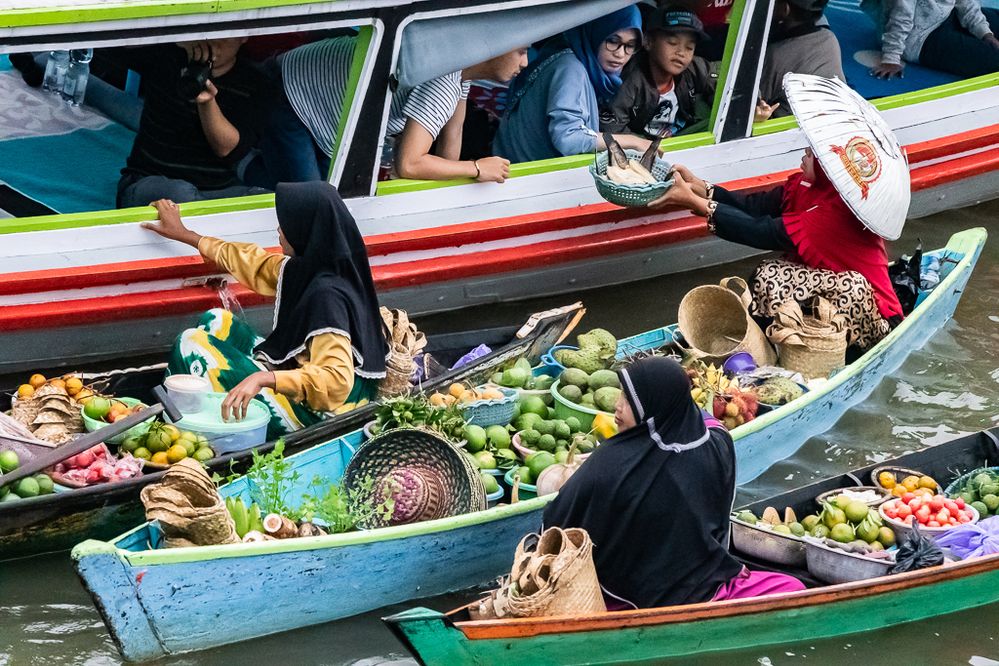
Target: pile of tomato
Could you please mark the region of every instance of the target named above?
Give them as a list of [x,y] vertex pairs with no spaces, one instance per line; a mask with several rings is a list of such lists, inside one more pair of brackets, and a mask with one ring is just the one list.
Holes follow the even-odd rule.
[[886,517],[900,521],[907,525],[911,525],[915,519],[921,526],[933,528],[951,527],[970,522],[974,519],[974,514],[971,508],[966,506],[965,501],[961,498],[949,499],[940,494],[929,496],[919,493],[906,492],[900,497],[889,501],[882,505],[882,511]]

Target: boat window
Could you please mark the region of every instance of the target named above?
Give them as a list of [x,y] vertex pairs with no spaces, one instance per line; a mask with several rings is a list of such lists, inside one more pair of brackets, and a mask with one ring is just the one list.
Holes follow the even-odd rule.
[[[375,43],[375,25],[348,25],[341,21],[283,33],[270,28],[239,36],[228,33],[198,35],[198,39],[177,35],[156,43],[123,40],[99,45],[72,44],[64,51],[29,51],[0,54],[0,218],[22,218],[0,222],[0,231],[27,230],[70,221],[74,224],[125,222],[154,217],[146,205],[159,197],[194,202],[199,213],[245,209],[271,205],[276,162],[284,169],[312,169],[322,178],[337,182],[347,157],[340,147],[352,138]],[[307,88],[298,75],[302,68],[325,63],[327,77],[338,77],[339,86]],[[312,128],[299,119],[297,109],[304,101],[319,101],[311,107]],[[289,138],[305,151],[267,151],[275,145],[287,148]],[[317,55],[307,60],[292,55],[311,48]],[[217,66],[231,58],[232,64],[219,74]]]
[[[986,57],[992,53],[993,62],[999,61],[999,51],[964,30],[955,16],[948,17],[923,44],[921,53],[912,53],[914,40],[882,38],[887,17],[882,0],[865,0],[859,3],[830,2],[822,14],[818,33],[795,37],[798,41],[835,42],[839,51],[839,64],[846,82],[858,93],[883,110],[931,101],[999,85],[999,65],[969,65],[960,61],[968,59],[954,54],[969,53],[952,40],[968,39],[970,47],[982,46]],[[871,75],[872,69],[882,63],[884,52],[891,61],[895,43],[901,46],[903,42],[908,45],[901,55],[903,77],[879,78]],[[794,44],[789,38],[782,39],[779,26],[772,22],[768,57],[772,57],[777,44],[783,44],[781,58],[794,63]],[[753,135],[762,135],[782,131],[796,126],[792,117],[775,118],[754,124]],[[764,62],[760,93],[764,97],[768,88],[774,88],[780,73]],[[999,12],[994,3],[983,2],[983,17],[999,24]],[[940,58],[934,49],[947,43],[956,44],[946,58]],[[822,62],[822,58],[814,57],[815,45],[804,45],[810,52],[810,63]],[[774,0],[772,9],[778,15],[781,11],[782,0]],[[828,75],[828,72],[804,72]]]
[[[460,160],[480,160],[497,154],[511,160],[510,178],[584,167],[593,161],[593,152],[587,150],[573,155],[568,143],[563,151],[550,140],[542,93],[524,92],[529,77],[544,78],[544,69],[563,66],[558,63],[542,66],[547,59],[561,57],[559,45],[568,48],[560,31],[552,31],[553,23],[523,21],[520,25],[541,25],[548,29],[530,33],[520,32],[522,41],[532,40],[527,69],[514,81],[473,79],[465,83],[468,91],[461,137]],[[713,129],[719,112],[720,91],[725,84],[745,0],[702,0],[694,4],[710,39],[697,43],[696,54],[702,56],[684,79],[683,90],[693,91],[694,104],[684,105],[685,116],[675,122],[662,144],[663,151],[676,151],[714,143]],[[431,53],[430,43],[441,40],[446,24],[439,21],[415,21],[404,33],[397,75],[400,81],[415,82],[436,75],[458,62],[436,62],[437,56],[420,59],[420,51]],[[433,180],[400,178],[393,168],[393,125],[389,122],[376,194],[389,195],[474,182],[471,178]],[[483,59],[495,56],[494,51],[474,50],[461,63],[466,72]],[[482,14],[482,25],[498,30],[504,24],[503,11]],[[623,127],[619,134],[638,136],[638,131],[649,132],[656,117],[652,113],[647,126]],[[653,8],[640,4],[641,20],[644,24],[651,20]],[[561,27],[571,29],[593,19],[587,15]],[[521,111],[511,110],[511,84]],[[640,48],[632,57],[647,57]],[[528,105],[533,113],[526,117],[523,111]],[[533,150],[541,142],[549,144],[540,150]],[[607,113],[609,103],[600,110]],[[517,46],[512,42],[503,46]]]

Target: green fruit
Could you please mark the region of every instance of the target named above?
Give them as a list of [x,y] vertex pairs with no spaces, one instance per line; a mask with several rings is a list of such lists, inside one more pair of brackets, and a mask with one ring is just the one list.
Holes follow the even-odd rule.
[[525,462],[531,473],[532,479],[537,479],[541,472],[548,467],[555,463],[555,459],[552,453],[545,451],[541,451],[529,456]]
[[548,419],[554,419],[555,417],[555,411],[553,407],[549,406],[548,409]]
[[205,462],[215,457],[214,451],[210,448],[206,446],[201,447],[196,449],[192,457],[196,460],[200,462]]
[[498,482],[495,476],[490,474],[480,473],[480,478],[487,495],[495,492],[500,489]]
[[548,390],[554,382],[556,380],[554,378],[546,374],[543,374],[535,377],[535,390]]
[[499,425],[488,426],[485,432],[490,445],[498,449],[506,449],[511,447],[511,437],[505,426]]
[[544,434],[539,437],[536,447],[541,450],[550,452],[554,451],[557,445],[555,437],[550,434]]
[[879,529],[877,542],[879,542],[883,547],[888,548],[894,545],[896,541],[894,532],[891,528],[884,526]]
[[476,425],[467,425],[463,431],[463,437],[466,441],[466,448],[469,452],[474,453],[481,451],[486,447],[487,441],[487,435],[485,429]]
[[582,431],[581,423],[578,418],[574,416],[571,416],[565,419],[565,423],[569,428],[571,433],[577,433]]
[[110,410],[111,405],[110,401],[105,398],[99,396],[95,396],[86,402],[84,409],[84,413],[88,418],[99,421],[104,419]]
[[193,457],[198,449],[196,442],[186,439],[182,439],[177,442],[183,446],[188,457]]
[[595,391],[600,388],[606,387],[621,388],[620,382],[616,372],[609,370],[598,370],[589,376],[588,386]]
[[829,536],[830,532],[829,528],[821,523],[817,523],[814,528],[810,531],[811,535],[817,538],[825,538]]
[[579,388],[581,393],[587,389],[589,385],[589,376],[584,372],[576,368],[568,368],[560,375],[560,390],[566,386],[571,385]]
[[133,435],[128,437],[122,442],[121,447],[122,451],[131,453],[140,447],[142,442],[141,437]]
[[984,497],[988,495],[999,495],[999,484],[993,483],[984,484],[980,487],[979,494],[984,501]]
[[856,528],[856,536],[866,543],[870,543],[879,539],[881,527],[872,520],[868,520],[864,519]]
[[54,492],[54,484],[52,480],[47,474],[40,473],[33,476],[39,487],[39,494],[50,494]]
[[581,389],[577,386],[570,384],[566,384],[558,389],[561,396],[566,400],[572,403],[577,404],[581,401],[583,394]]
[[145,446],[141,446],[131,453],[136,458],[147,460],[151,460],[152,453]]
[[845,511],[846,509],[854,500],[851,500],[846,494],[836,496],[832,501],[834,506]]
[[870,543],[869,542],[868,546],[871,552],[877,552],[885,550],[885,546],[879,541],[874,541]]
[[578,404],[582,406],[587,407],[592,409],[596,407],[594,402],[594,398],[592,393],[585,393],[582,397]]
[[970,504],[978,499],[977,498],[974,492],[964,491],[959,493],[959,497],[963,499],[966,504]]
[[838,523],[831,528],[830,531],[829,536],[834,540],[841,543],[849,543],[855,539],[855,532],[852,526],[847,523]]
[[520,437],[522,444],[529,448],[535,448],[541,436],[542,436],[540,432],[534,429],[530,429],[521,432]]
[[983,501],[974,501],[969,505],[978,510],[979,514],[983,515],[989,512],[987,505],[985,505]]
[[980,489],[984,485],[991,484],[993,480],[992,476],[984,472],[983,472],[976,475],[971,481],[969,485],[976,490]]
[[533,485],[534,481],[534,478],[529,467],[527,466],[522,466],[517,468],[513,475],[514,478],[519,477],[521,484],[526,484]]
[[518,459],[517,453],[510,449],[497,449],[494,454],[497,461],[498,468],[505,470],[514,467]]
[[800,522],[806,531],[811,532],[815,526],[819,524],[819,516],[814,514],[807,516]]
[[29,498],[39,495],[40,489],[38,481],[31,477],[27,477],[20,480],[15,486],[14,491],[20,498]]
[[462,454],[466,457],[474,468],[479,469],[479,462],[475,455],[464,450],[462,450]]
[[993,493],[989,493],[991,494],[984,495],[981,500],[986,506],[990,512],[995,512],[999,507],[999,496]]
[[548,420],[547,419],[538,422],[535,426],[535,429],[542,435],[554,435],[555,425],[554,421]]
[[19,460],[17,455],[14,451],[7,450],[0,452],[0,472],[4,473],[8,473],[18,468],[19,464]]
[[506,387],[515,388],[523,388],[527,381],[531,371],[526,371],[522,368],[514,367],[507,370],[503,371],[500,384]]
[[496,372],[491,375],[489,381],[494,384],[501,385],[503,377],[503,372]]
[[533,369],[529,361],[525,357],[521,357],[517,359],[514,365],[515,368],[519,368],[523,370],[529,374],[532,373]]
[[569,425],[563,421],[556,421],[553,434],[558,439],[568,440],[572,436],[572,431]]
[[526,397],[520,401],[521,415],[531,414],[536,415],[542,418],[547,415],[547,406],[544,401],[540,396],[532,395]]
[[612,387],[603,387],[595,391],[593,399],[594,403],[598,409],[607,412],[614,412],[618,398],[621,393],[620,389]]
[[558,448],[555,453],[555,459],[556,463],[563,464],[567,462],[568,456],[568,450],[562,448]]
[[474,454],[473,454],[476,459],[480,469],[497,469],[497,462],[493,454],[487,451],[480,451]]
[[853,500],[843,509],[847,520],[854,524],[859,523],[865,519],[869,513],[869,508],[867,504],[861,501]]
[[789,526],[784,524],[773,525],[772,530],[773,532],[781,534],[789,535],[793,534]]
[[831,504],[827,504],[823,512],[822,519],[823,523],[831,530],[836,524],[842,524],[846,522],[846,517],[844,511]]
[[736,515],[736,519],[741,522],[753,525],[757,524],[758,520],[756,516],[750,511],[745,510],[740,512]]
[[9,502],[19,501],[21,498],[13,492],[9,492],[0,499],[0,503]]
[[[517,430],[527,430],[535,428],[540,421],[544,420],[544,416],[530,412],[524,412],[514,420],[514,425]],[[547,413],[547,408],[544,408],[545,416]]]

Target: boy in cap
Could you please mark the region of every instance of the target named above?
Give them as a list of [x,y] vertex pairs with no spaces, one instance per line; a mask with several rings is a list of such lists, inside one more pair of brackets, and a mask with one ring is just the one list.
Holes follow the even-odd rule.
[[841,51],[837,38],[822,19],[828,0],[776,0],[774,5],[769,40],[760,81],[760,94],[761,102],[757,107],[756,121],[760,121],[772,117],[789,116],[791,112],[782,88],[782,83],[785,73],[792,72],[846,80],[843,72]]
[[601,131],[613,133],[630,133],[651,139],[704,130],[709,118],[718,76],[718,66],[694,55],[698,44],[707,39],[701,22],[694,13],[677,6],[657,8],[645,29],[646,49],[635,56],[624,71],[622,85],[608,109],[601,117]]

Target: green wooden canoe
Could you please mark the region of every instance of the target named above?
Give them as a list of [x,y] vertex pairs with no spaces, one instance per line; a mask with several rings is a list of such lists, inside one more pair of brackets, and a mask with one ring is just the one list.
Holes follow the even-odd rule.
[[[417,607],[384,620],[422,664],[614,664],[642,662],[731,650],[741,650],[808,639],[822,639],[875,630],[999,602],[999,554],[926,569],[845,584],[823,585],[796,571],[811,586],[804,591],[768,597],[579,616],[480,621],[468,620],[467,606],[445,614]],[[965,437],[884,463],[923,471],[944,482],[959,473],[985,465],[999,465],[999,428]],[[746,506],[759,514],[765,506],[793,507],[800,516],[815,510],[814,497],[827,490],[857,485],[856,479],[867,479],[873,465],[847,475],[831,478]],[[758,564],[739,556],[751,566]]]

